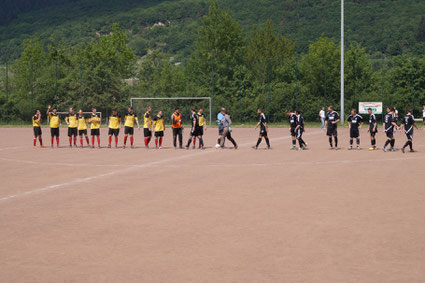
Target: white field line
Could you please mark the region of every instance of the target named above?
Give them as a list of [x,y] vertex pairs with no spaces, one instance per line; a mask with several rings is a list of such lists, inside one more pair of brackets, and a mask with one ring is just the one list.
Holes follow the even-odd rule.
[[[113,176],[122,173],[127,173],[134,170],[142,168],[155,166],[172,162],[177,160],[190,158],[215,152],[217,151],[214,149],[200,152],[192,153],[184,155],[152,162],[147,163],[128,167],[110,172],[96,175],[84,178],[78,178],[68,182],[48,186],[36,189],[21,193],[0,198],[0,203],[8,200],[15,199],[34,194],[54,190],[61,189],[61,188],[86,182],[89,182],[101,178]],[[290,136],[285,136],[287,137],[282,137],[271,139],[270,140],[274,142],[291,138]],[[322,134],[324,132],[310,132],[306,135]],[[248,143],[242,144],[239,146],[244,146],[251,145],[252,141]],[[73,186],[73,188],[78,188],[77,186]]]

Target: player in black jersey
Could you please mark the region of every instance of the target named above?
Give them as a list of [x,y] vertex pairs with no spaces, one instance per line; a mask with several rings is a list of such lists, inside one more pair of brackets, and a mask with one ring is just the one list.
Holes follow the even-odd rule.
[[393,108],[389,107],[387,107],[387,113],[384,118],[383,129],[384,127],[384,132],[387,136],[387,140],[383,148],[383,151],[386,152],[386,148],[389,144],[391,146],[390,151],[395,151],[394,148],[395,143],[394,134],[394,129],[398,130],[398,126],[396,123],[396,117],[394,116],[394,112]]
[[258,149],[258,147],[262,140],[264,138],[266,142],[268,150],[269,148],[270,150],[270,143],[268,137],[268,131],[267,120],[265,115],[262,111],[262,109],[258,109],[257,112],[257,113],[259,116],[259,121],[257,124],[255,128],[255,131],[259,126],[260,128],[260,130],[259,137],[255,146],[253,146],[254,149]]
[[360,131],[359,131],[363,125],[363,118],[357,112],[357,110],[353,109],[352,109],[351,113],[348,118],[347,120],[349,124],[350,132],[350,145],[348,149],[351,150],[353,147],[353,140],[355,137],[356,141],[356,145],[357,149],[360,149]]
[[370,133],[371,143],[371,147],[368,149],[371,150],[376,150],[376,138],[375,136],[378,131],[377,122],[376,117],[371,108],[368,109],[369,119],[369,127],[368,132]]
[[290,149],[293,150],[297,149],[296,148],[296,136],[295,129],[297,126],[297,118],[295,113],[293,113],[288,110],[286,110],[285,113],[289,120],[289,128],[290,134],[292,138],[292,145]]
[[299,143],[299,150],[305,150],[307,146],[307,145],[302,138],[302,135],[305,130],[304,127],[304,118],[301,113],[300,110],[296,110],[295,112],[296,116],[296,122],[297,124],[295,129],[296,137]]
[[407,114],[402,118],[402,123],[401,127],[404,128],[405,133],[407,138],[407,142],[405,144],[402,148],[402,152],[405,153],[405,149],[408,145],[410,148],[410,152],[414,152],[413,147],[412,140],[413,142],[413,138],[414,126],[417,130],[418,128],[415,122],[414,117],[412,114],[412,110],[409,109]]
[[329,138],[330,149],[333,149],[332,136],[334,137],[335,145],[335,149],[339,148],[338,147],[338,140],[337,125],[340,120],[339,114],[335,111],[334,111],[332,106],[328,106],[328,112],[326,115],[325,121],[325,125],[327,128],[327,135]]
[[[191,108],[191,117],[192,125],[190,133],[190,136],[186,146],[184,147],[188,150],[191,143],[193,140],[196,141],[197,133],[196,129],[199,128],[199,119],[194,108]],[[195,143],[193,146],[193,149],[195,149]]]

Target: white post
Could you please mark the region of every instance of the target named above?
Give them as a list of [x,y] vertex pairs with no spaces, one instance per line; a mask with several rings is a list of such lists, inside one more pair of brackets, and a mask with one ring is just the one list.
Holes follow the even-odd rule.
[[344,0],[341,0],[341,123],[343,126],[345,121],[344,114]]

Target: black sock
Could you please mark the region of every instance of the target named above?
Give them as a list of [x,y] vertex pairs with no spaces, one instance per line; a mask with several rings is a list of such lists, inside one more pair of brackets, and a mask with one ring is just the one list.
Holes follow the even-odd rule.
[[358,137],[356,140],[356,145],[359,146],[360,144],[360,139]]
[[218,137],[217,144],[220,144],[221,139],[219,138]]
[[266,143],[268,147],[270,147],[270,143],[268,137],[265,137]]
[[385,143],[384,147],[385,149],[388,145],[389,143],[390,145],[391,140],[387,140]]
[[338,147],[338,137],[336,136],[334,137],[335,143],[335,147]]
[[190,137],[188,141],[187,147],[189,147],[192,141],[192,137]]
[[199,138],[199,143],[200,147],[203,147],[204,146],[203,139],[204,138]]
[[394,138],[393,140],[391,140],[390,144],[391,142],[391,148],[394,148],[395,142]]
[[373,138],[371,142],[372,146],[375,146],[376,142],[375,138],[374,140]]
[[350,146],[354,145],[353,144],[353,139],[350,139]]
[[329,137],[329,141],[330,147],[333,147],[332,138],[333,137]]
[[403,149],[405,149],[408,145],[409,147],[409,141],[408,141],[404,144]]
[[413,150],[413,145],[412,141],[409,141],[409,144],[410,150]]
[[298,142],[299,140],[299,145],[300,147],[304,147],[305,143],[302,138],[299,138]]
[[262,138],[258,138],[257,142],[256,147],[258,147],[262,140]]
[[295,146],[296,146],[296,140],[294,138],[292,141],[292,145]]

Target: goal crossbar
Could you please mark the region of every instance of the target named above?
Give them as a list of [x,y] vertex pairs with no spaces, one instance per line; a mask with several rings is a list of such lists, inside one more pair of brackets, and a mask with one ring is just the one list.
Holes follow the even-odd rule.
[[209,102],[209,123],[211,127],[212,121],[212,98],[210,97],[133,97],[131,98],[130,99],[130,106],[133,106],[133,100],[208,100]]

